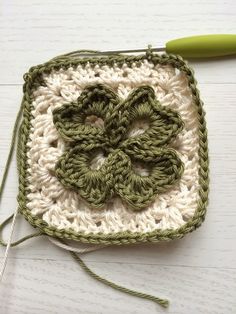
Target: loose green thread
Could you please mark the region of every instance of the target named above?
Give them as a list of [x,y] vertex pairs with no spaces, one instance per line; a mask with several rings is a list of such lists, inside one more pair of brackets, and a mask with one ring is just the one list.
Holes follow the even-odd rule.
[[[43,235],[43,232],[41,231],[37,231],[37,232],[27,235],[21,238],[14,242],[11,242],[10,246],[13,247],[17,246],[22,243],[29,239]],[[0,245],[5,246],[6,248],[7,244],[2,238],[2,232],[5,227],[11,222],[13,218],[13,214],[12,214],[0,224]]]
[[12,159],[14,151],[16,138],[17,138],[18,127],[22,116],[23,106],[23,101],[17,114],[17,115],[13,130],[12,134],[12,138],[10,148],[5,166],[3,174],[1,181],[0,188],[0,202],[1,202],[4,189],[6,181],[8,174],[9,169]]
[[[114,195],[118,195],[124,200],[135,210],[143,209],[154,199],[156,195],[164,192],[174,184],[181,176],[183,172],[183,164],[174,150],[167,147],[168,143],[182,130],[183,124],[178,113],[163,107],[155,98],[154,90],[149,86],[143,86],[136,89],[122,102],[115,93],[104,85],[99,84],[86,88],[78,99],[76,103],[65,105],[53,111],[53,121],[58,131],[65,140],[70,141],[72,147],[65,152],[56,165],[56,174],[62,184],[69,188],[77,190],[81,196],[94,207],[101,207]],[[150,124],[149,128],[142,134],[132,137],[126,137],[132,122],[146,118]],[[108,157],[99,170],[91,170],[90,162],[97,149],[103,150]],[[104,129],[85,124],[86,118],[91,115],[96,115],[104,120]],[[151,168],[150,175],[142,176],[136,173],[132,165],[135,161]]]
[[[69,251],[71,255],[77,262],[85,272],[89,274],[90,276],[106,285],[112,287],[112,288],[128,294],[134,296],[138,297],[155,302],[163,307],[168,307],[169,303],[169,301],[165,299],[162,299],[152,295],[136,291],[116,284],[98,275],[87,266],[75,251]],[[39,236],[44,235],[42,231],[38,231],[38,232],[28,235],[14,242],[10,243],[10,247],[14,247],[28,240]],[[13,215],[13,214],[10,216],[4,221],[0,224],[0,245],[7,247],[7,243],[2,239],[2,231],[6,225],[7,225],[12,221]],[[65,242],[61,240],[60,242],[65,243]]]
[[169,305],[169,301],[165,299],[159,298],[155,296],[137,291],[132,289],[129,289],[114,283],[100,276],[95,273],[89,268],[88,267],[76,253],[71,251],[72,252],[70,252],[72,256],[78,263],[81,267],[83,269],[92,277],[106,285],[112,287],[112,288],[128,294],[134,296],[148,300],[152,301],[160,305],[166,309]]

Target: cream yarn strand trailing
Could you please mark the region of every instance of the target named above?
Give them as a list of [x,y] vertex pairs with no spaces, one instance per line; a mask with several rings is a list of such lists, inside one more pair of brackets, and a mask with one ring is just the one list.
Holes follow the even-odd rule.
[[69,245],[65,243],[64,243],[56,238],[50,237],[48,237],[49,241],[55,245],[61,248],[70,252],[79,253],[81,254],[90,252],[95,251],[106,247],[109,245],[92,245],[86,246],[82,248],[74,247]]

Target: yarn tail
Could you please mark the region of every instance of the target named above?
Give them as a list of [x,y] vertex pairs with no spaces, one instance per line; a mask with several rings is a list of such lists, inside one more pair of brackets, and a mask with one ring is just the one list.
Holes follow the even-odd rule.
[[152,301],[160,305],[165,308],[167,308],[169,304],[169,301],[165,299],[162,299],[152,295],[144,293],[121,286],[110,281],[98,275],[91,270],[74,251],[69,251],[72,256],[78,263],[82,268],[84,270],[91,276],[104,284],[122,292],[141,298]]

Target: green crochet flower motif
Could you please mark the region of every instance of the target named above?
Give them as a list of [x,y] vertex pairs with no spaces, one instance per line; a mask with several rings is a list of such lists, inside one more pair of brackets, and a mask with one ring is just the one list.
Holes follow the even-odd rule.
[[[69,145],[66,151],[60,158],[55,167],[56,175],[62,184],[66,187],[76,190],[82,198],[95,208],[101,207],[113,196],[119,196],[135,210],[141,210],[150,204],[154,199],[156,195],[165,192],[181,177],[183,170],[183,165],[173,148],[167,148],[169,144],[183,128],[183,123],[178,113],[160,105],[155,96],[154,90],[149,86],[142,86],[132,91],[125,100],[121,101],[117,95],[109,88],[101,84],[96,84],[85,89],[75,103],[65,104],[60,108],[53,111],[53,121],[59,133]],[[98,169],[92,168],[92,162],[99,151],[104,153],[105,159]],[[136,125],[147,125],[142,131],[132,132]],[[97,121],[103,122],[102,126],[87,122],[95,117]],[[140,172],[137,165],[144,167],[146,171]]]

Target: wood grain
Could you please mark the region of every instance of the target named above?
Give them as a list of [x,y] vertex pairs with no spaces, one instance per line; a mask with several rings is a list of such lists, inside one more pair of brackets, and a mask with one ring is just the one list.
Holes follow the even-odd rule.
[[163,310],[157,305],[149,301],[145,301],[113,290],[95,281],[82,271],[72,260],[60,261],[35,259],[31,260],[10,259],[5,281],[0,290],[0,299],[1,309],[4,314],[13,313],[31,314],[36,313],[112,313],[117,314],[122,312],[139,314],[148,313],[162,313],[166,312],[172,314],[192,313],[217,314],[234,313],[235,306],[236,270],[208,268],[184,267],[174,267],[155,265],[143,265],[111,262],[99,263],[89,262],[88,265],[99,274],[116,282],[132,288],[139,289],[164,297],[168,296],[171,300],[171,306],[167,311]]
[[[122,285],[171,299],[171,304],[169,310],[163,310],[153,303],[119,293],[95,281],[85,274],[66,252],[54,246],[44,237],[32,240],[10,251],[9,259],[4,279],[0,286],[0,313],[6,314],[21,313],[27,314],[54,313],[126,313],[217,314],[236,314],[236,255],[235,248],[236,226],[236,195],[235,190],[236,176],[236,63],[233,57],[208,61],[197,60],[189,62],[195,71],[207,115],[209,138],[211,181],[210,201],[206,220],[200,229],[181,240],[155,245],[140,245],[124,247],[113,247],[85,255],[83,259],[98,273]],[[43,62],[59,54],[73,50],[87,48],[101,50],[125,48],[141,48],[148,45],[161,46],[170,39],[194,34],[213,33],[235,33],[236,1],[199,0],[195,1],[181,0],[176,3],[170,0],[127,1],[123,0],[80,1],[52,0],[11,1],[3,0],[0,5],[0,101],[1,105],[0,118],[0,173],[2,174],[10,142],[12,129],[22,95],[22,77],[29,67]],[[0,210],[0,222],[16,208],[17,176],[15,163],[13,161]],[[15,232],[15,239],[30,232],[34,229],[19,217]],[[4,249],[0,247],[0,257],[4,255]],[[3,235],[7,239],[7,231]]]

